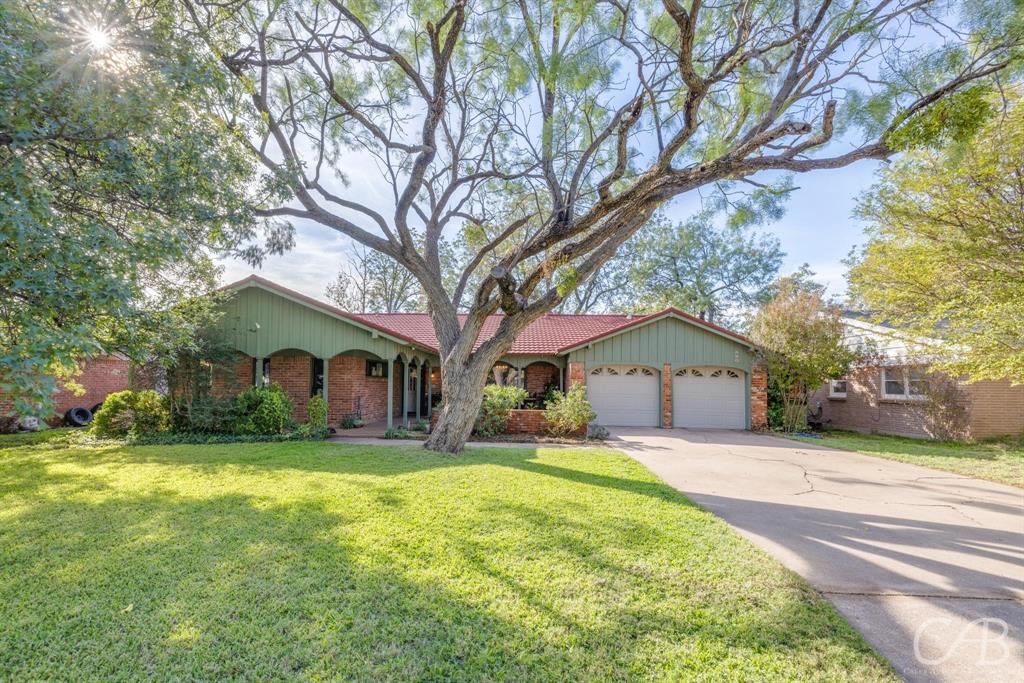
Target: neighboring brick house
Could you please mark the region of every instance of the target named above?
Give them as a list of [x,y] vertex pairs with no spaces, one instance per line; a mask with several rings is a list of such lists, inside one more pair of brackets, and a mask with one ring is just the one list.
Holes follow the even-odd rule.
[[[868,322],[852,315],[843,317],[847,342],[852,346],[871,346],[876,359],[869,365],[856,368],[848,377],[828,383],[813,394],[809,406],[813,420],[828,428],[923,438],[936,438],[945,436],[943,427],[935,423],[925,406],[929,392],[928,356],[923,341],[904,336],[897,330]],[[940,376],[938,380],[952,389],[950,398],[962,418],[963,438],[980,439],[1024,432],[1024,384],[1015,385],[1009,380],[967,383]]]
[[[128,389],[131,381],[131,363],[126,357],[111,355],[97,358],[81,363],[81,372],[73,379],[84,389],[84,393],[78,395],[62,384],[54,396],[53,414],[44,417],[52,424],[59,423],[66,412],[71,408],[84,407],[89,409],[103,402],[109,394]],[[13,399],[0,391],[0,417],[12,415],[13,411]]]

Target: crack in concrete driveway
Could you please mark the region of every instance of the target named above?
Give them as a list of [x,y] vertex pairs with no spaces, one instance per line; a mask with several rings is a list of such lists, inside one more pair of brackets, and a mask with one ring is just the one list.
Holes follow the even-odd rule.
[[816,587],[908,681],[1024,681],[1024,490],[850,452],[814,446],[750,432],[613,428],[611,442],[707,510],[714,513]]

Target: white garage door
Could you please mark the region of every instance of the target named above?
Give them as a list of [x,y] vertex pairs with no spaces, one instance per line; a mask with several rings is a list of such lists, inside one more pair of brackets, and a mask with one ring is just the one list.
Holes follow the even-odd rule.
[[602,366],[590,370],[587,377],[587,388],[588,398],[597,414],[597,424],[609,426],[660,426],[659,373],[651,368],[639,366]]
[[741,371],[712,367],[678,369],[673,378],[673,426],[685,428],[711,428],[744,429],[746,425],[745,412],[745,387],[744,376]]

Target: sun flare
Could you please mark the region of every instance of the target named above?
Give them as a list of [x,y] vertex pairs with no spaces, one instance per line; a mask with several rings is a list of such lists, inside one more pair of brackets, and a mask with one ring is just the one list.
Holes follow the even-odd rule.
[[86,29],[86,39],[88,44],[91,49],[97,52],[103,52],[109,49],[112,45],[113,41],[111,33],[105,28],[98,26],[94,26]]

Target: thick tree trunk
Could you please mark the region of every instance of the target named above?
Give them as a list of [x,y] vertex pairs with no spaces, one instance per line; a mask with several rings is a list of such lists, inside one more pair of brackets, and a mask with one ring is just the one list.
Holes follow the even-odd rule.
[[490,369],[490,364],[482,363],[478,361],[443,368],[442,388],[444,399],[435,427],[424,444],[428,450],[455,454],[462,450],[471,433],[481,405],[486,376]]

